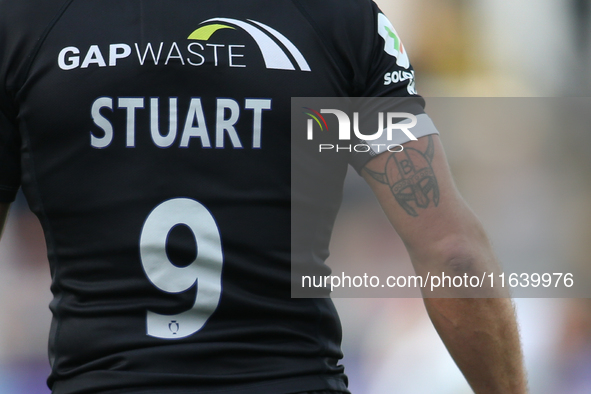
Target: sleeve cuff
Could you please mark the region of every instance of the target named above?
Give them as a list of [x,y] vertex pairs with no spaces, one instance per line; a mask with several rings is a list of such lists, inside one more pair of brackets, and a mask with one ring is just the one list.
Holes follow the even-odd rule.
[[[370,141],[363,141],[370,149],[366,152],[354,154],[350,163],[360,175],[364,166],[373,158],[382,153],[390,151],[387,149],[396,149],[396,147],[412,140],[407,134],[400,129],[396,129],[392,134],[390,139],[385,131],[378,139]],[[416,115],[417,124],[407,130],[417,139],[425,136],[439,133],[430,117],[426,113]],[[410,122],[405,119],[401,124]]]

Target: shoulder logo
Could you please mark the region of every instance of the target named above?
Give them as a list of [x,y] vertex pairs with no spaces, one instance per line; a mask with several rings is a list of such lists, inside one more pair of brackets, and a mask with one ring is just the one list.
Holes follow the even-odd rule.
[[402,43],[396,31],[391,23],[385,15],[379,12],[378,17],[378,34],[385,40],[384,51],[397,59],[396,63],[401,67],[409,69],[410,65],[410,61]]
[[[248,22],[230,18],[213,18],[200,23],[203,25],[194,31],[189,35],[188,39],[206,41],[216,32],[221,29],[234,29],[238,28],[249,34],[256,43],[263,57],[266,68],[271,69],[292,70],[296,70],[294,63],[285,52],[289,53],[301,71],[311,71],[310,67],[302,54],[292,42],[276,30],[262,23],[249,19]],[[280,43],[285,49],[281,48]]]

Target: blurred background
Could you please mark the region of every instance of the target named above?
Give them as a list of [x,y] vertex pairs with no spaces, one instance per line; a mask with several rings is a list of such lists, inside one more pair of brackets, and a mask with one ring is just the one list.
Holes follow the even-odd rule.
[[[476,112],[453,123],[434,101],[431,116],[438,126],[458,188],[484,224],[502,262],[526,260],[532,263],[554,261],[589,272],[591,251],[591,100],[578,98],[558,113],[542,113],[537,121],[509,135],[499,115],[480,118]],[[418,93],[426,97],[589,97],[591,92],[591,0],[379,0],[378,4],[394,24],[416,69]],[[421,299],[359,299],[335,299],[343,321],[345,364],[353,394],[471,393],[428,320]],[[40,226],[21,197],[13,206],[0,245],[0,394],[48,394],[44,381],[49,369],[46,354],[50,315],[49,273]],[[516,303],[532,394],[591,394],[591,303],[589,299],[516,299]],[[366,265],[368,260],[377,264],[410,265],[408,256],[362,180],[352,171],[347,181],[345,199],[334,235],[331,259]]]

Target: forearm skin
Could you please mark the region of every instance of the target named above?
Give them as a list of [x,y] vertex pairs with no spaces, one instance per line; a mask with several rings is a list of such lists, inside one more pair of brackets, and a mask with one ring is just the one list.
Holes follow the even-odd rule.
[[425,306],[434,325],[453,358],[476,394],[527,394],[526,376],[524,372],[518,331],[513,307],[510,299],[502,298],[424,298]]

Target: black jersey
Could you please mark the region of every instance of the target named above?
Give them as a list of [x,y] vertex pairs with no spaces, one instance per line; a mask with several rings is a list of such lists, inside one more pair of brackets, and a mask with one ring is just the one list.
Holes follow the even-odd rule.
[[[414,96],[414,74],[395,29],[369,0],[281,0],[271,1],[125,0],[0,0],[0,202],[11,202],[20,185],[44,229],[52,275],[53,317],[48,346],[52,371],[48,383],[55,393],[149,393],[190,392],[282,393],[326,389],[346,392],[346,378],[340,365],[340,324],[330,299],[290,299],[290,98],[296,96]],[[330,229],[333,215],[323,225]]]

